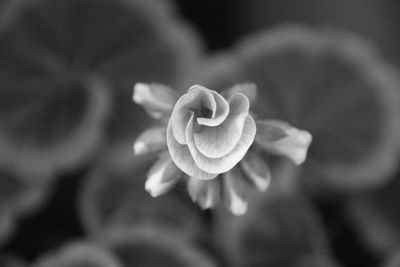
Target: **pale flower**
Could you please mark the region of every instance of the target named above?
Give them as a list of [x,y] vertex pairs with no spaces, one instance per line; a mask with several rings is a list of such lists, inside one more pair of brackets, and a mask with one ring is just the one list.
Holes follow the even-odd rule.
[[211,90],[199,85],[194,85],[183,95],[179,97],[175,91],[161,84],[149,84],[137,83],[134,88],[133,99],[137,104],[141,104],[152,117],[162,121],[163,126],[151,128],[142,133],[137,139],[134,145],[134,154],[160,153],[159,159],[149,171],[145,188],[154,198],[165,193],[172,188],[182,176],[186,181],[189,194],[193,201],[197,202],[203,209],[213,208],[221,201],[234,215],[240,215],[245,213],[247,209],[247,190],[250,184],[261,191],[265,191],[268,187],[270,179],[270,171],[267,164],[260,155],[250,149],[253,143],[273,154],[286,156],[296,164],[301,164],[305,159],[307,150],[311,142],[312,138],[308,132],[297,129],[284,122],[273,120],[255,121],[250,113],[250,101],[256,101],[257,90],[254,84],[249,83],[239,84],[221,93]]

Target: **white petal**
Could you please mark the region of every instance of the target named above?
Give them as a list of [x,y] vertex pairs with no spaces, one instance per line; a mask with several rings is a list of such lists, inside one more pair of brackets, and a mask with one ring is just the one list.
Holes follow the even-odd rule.
[[219,174],[208,173],[198,168],[192,157],[188,148],[186,145],[182,145],[178,143],[173,134],[172,131],[171,121],[170,121],[167,128],[167,144],[170,155],[175,164],[185,173],[190,176],[192,176],[200,179],[209,180],[214,178]]
[[235,215],[239,216],[245,214],[247,210],[248,205],[246,197],[247,186],[245,181],[243,177],[238,168],[235,168],[230,171],[224,174],[223,180],[224,190],[224,199],[226,207]]
[[250,103],[254,103],[257,97],[258,92],[257,86],[253,83],[248,82],[250,83],[245,83],[237,84],[226,90],[225,90],[221,93],[224,97],[228,98],[237,93],[241,93],[247,96],[248,99]]
[[143,142],[139,141],[135,141],[134,146],[133,144],[133,148],[135,155],[142,155],[148,153],[149,151],[146,144]]
[[[195,85],[190,88],[187,93],[180,97],[176,103],[171,115],[172,126],[172,130],[175,137],[178,143],[182,144],[186,144],[185,133],[187,124],[190,117],[190,112],[200,113],[203,107],[209,109],[212,113],[214,123],[220,124],[225,119],[229,112],[229,105],[225,99],[224,99],[214,91],[208,89],[199,85]],[[225,105],[228,107],[223,107]],[[220,97],[214,96],[216,95]]]
[[190,112],[201,108],[202,104],[203,105],[210,107],[214,104],[210,103],[213,99],[211,95],[207,92],[203,90],[194,90],[192,86],[188,92],[180,97],[176,103],[171,115],[170,121],[172,129],[172,132],[177,142],[182,145],[186,144],[186,140],[185,133],[188,122],[190,118]]
[[241,162],[241,166],[244,173],[250,182],[251,182],[261,191],[266,191],[269,186],[271,179],[271,174],[270,169],[266,162],[257,154],[249,151]]
[[201,117],[197,118],[197,124],[213,127],[217,126],[224,122],[230,112],[230,106],[223,96],[214,91],[204,88],[208,90],[213,97],[216,104],[214,111],[213,109],[211,118],[207,118]]
[[246,96],[242,94],[235,94],[229,99],[230,109],[230,113],[224,122],[217,127],[201,127],[200,132],[194,134],[194,140],[197,148],[204,156],[211,158],[219,158],[227,154],[232,151],[239,141],[242,135],[243,129],[249,110],[249,102]]
[[166,134],[166,128],[164,127],[155,127],[147,130],[142,133],[136,140],[133,147],[135,155],[141,155],[160,151],[165,150],[167,149]]
[[211,117],[215,116],[216,111],[217,107],[217,103],[215,98],[214,95],[216,92],[199,85],[194,85],[188,89],[188,94],[197,95],[200,101],[195,101],[196,105],[192,106],[192,108],[196,109],[204,106],[204,107],[208,108],[211,112]]
[[284,122],[279,121],[275,120],[267,120],[263,121],[257,121],[257,134],[255,138],[255,141],[268,151],[275,154],[285,156],[292,160],[296,164],[298,165],[304,162],[306,157],[307,151],[310,145],[312,140],[312,136],[309,132],[297,129]]
[[220,179],[207,180],[209,181],[199,179],[194,177],[189,177],[188,187],[188,191],[190,196],[193,201],[197,203],[202,209],[206,209],[213,208],[219,203],[220,197]]
[[181,176],[181,172],[176,166],[171,159],[168,153],[163,153],[159,160],[152,166],[147,176],[147,180],[145,184],[145,189],[149,192],[151,196],[156,197],[162,195],[168,191],[174,186]]
[[172,110],[178,98],[178,96],[176,92],[170,88],[164,85],[152,83],[152,84],[137,83],[134,87],[133,99],[135,103],[142,105],[151,116],[157,119],[159,119],[164,116],[168,116]]
[[190,119],[186,131],[186,136],[189,150],[192,157],[197,166],[202,170],[209,173],[223,173],[228,171],[234,167],[244,156],[253,142],[256,132],[256,125],[251,115],[248,115],[245,122],[242,135],[239,141],[232,151],[226,155],[220,158],[209,158],[205,156],[199,152],[194,141],[194,129],[193,115]]

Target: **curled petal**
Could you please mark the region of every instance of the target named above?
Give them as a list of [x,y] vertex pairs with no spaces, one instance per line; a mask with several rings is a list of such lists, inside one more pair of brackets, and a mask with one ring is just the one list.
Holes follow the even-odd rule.
[[232,170],[224,174],[223,181],[223,189],[225,205],[233,214],[238,216],[246,213],[248,205],[246,197],[246,192],[247,186],[243,176],[242,175],[239,168],[233,168]]
[[194,85],[188,89],[188,94],[190,94],[194,96],[199,94],[200,98],[199,101],[192,102],[192,111],[196,110],[200,111],[203,107],[208,109],[211,113],[211,117],[215,116],[216,111],[217,107],[217,103],[216,100],[214,96],[215,92],[202,86],[198,85]]
[[250,103],[254,103],[257,97],[258,91],[257,86],[253,83],[247,82],[249,83],[245,83],[237,84],[224,91],[221,93],[225,98],[229,98],[235,94],[240,93],[245,95],[248,99]]
[[197,203],[202,209],[206,209],[213,208],[219,203],[220,195],[220,182],[218,179],[208,180],[210,181],[203,180],[193,177],[189,177],[188,187],[188,191],[190,196],[193,201]]
[[234,95],[229,99],[230,109],[230,113],[224,122],[218,127],[202,127],[199,133],[194,133],[194,140],[197,148],[204,156],[211,158],[219,158],[229,153],[238,143],[242,135],[244,124],[249,112],[249,101],[245,95],[239,93]]
[[252,152],[248,152],[244,158],[241,162],[241,167],[244,173],[250,182],[256,186],[260,191],[266,191],[269,186],[271,179],[271,174],[269,166],[266,163],[260,156]]
[[224,121],[228,115],[229,111],[229,104],[222,96],[215,92],[199,85],[195,85],[190,88],[187,93],[178,99],[171,115],[172,129],[174,135],[179,144],[186,144],[186,140],[185,136],[186,126],[189,120],[191,111],[196,113],[197,117],[202,117],[203,109],[207,109],[210,113],[210,118],[202,118],[201,123],[207,125],[214,126],[218,125]]
[[202,105],[203,107],[211,109],[214,105],[212,96],[208,92],[204,90],[194,90],[192,86],[188,92],[178,99],[177,103],[176,103],[170,118],[170,123],[172,126],[172,132],[175,138],[179,144],[186,144],[186,138],[185,136],[186,126],[189,121],[190,117],[190,112],[196,109],[201,109]]
[[198,167],[194,161],[187,146],[179,144],[174,137],[172,130],[171,121],[170,121],[167,128],[167,144],[170,155],[173,161],[182,171],[188,175],[201,179],[208,180],[215,178],[219,173],[209,173],[202,170],[198,168]]
[[223,173],[228,171],[234,167],[244,156],[253,142],[256,132],[256,125],[253,118],[249,114],[247,117],[243,129],[242,135],[239,141],[232,151],[226,155],[220,158],[209,158],[200,153],[197,148],[194,139],[194,128],[193,113],[187,127],[186,131],[186,135],[188,146],[191,156],[198,168],[206,172],[211,173]]
[[[215,108],[211,110],[213,115],[209,118],[203,117],[198,117],[197,120],[198,124],[213,127],[220,125],[227,117],[230,111],[230,106],[225,99],[221,95],[214,91],[213,91],[198,85],[193,88],[197,88],[200,87],[202,91],[203,90],[207,90],[208,93],[213,97],[215,104]],[[193,90],[192,86],[189,90]]]
[[298,165],[304,162],[307,152],[312,140],[312,136],[309,132],[297,129],[284,122],[275,120],[266,120],[264,121],[257,121],[256,125],[258,130],[255,138],[255,142],[259,144],[264,148],[270,152],[278,155],[282,155],[287,157],[293,161],[294,163]]
[[151,116],[157,119],[160,119],[170,114],[178,98],[177,93],[173,90],[165,85],[153,83],[151,84],[137,83],[134,87],[133,99],[135,103],[142,105]]
[[176,183],[181,176],[181,172],[176,166],[171,159],[169,153],[163,153],[160,158],[151,168],[147,176],[147,180],[145,184],[145,189],[149,192],[151,196],[156,197],[161,195],[165,193],[171,189]]
[[164,127],[155,127],[147,130],[142,133],[136,140],[133,147],[135,155],[141,155],[154,152],[162,151],[167,149],[166,138],[166,128]]

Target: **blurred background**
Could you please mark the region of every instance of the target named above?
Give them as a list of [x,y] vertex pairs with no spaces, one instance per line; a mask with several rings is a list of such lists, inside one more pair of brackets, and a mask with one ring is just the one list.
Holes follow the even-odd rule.
[[[400,43],[399,20],[400,2],[393,0],[307,0],[303,1],[275,0],[191,0],[1,0],[0,5],[0,267],[25,266],[100,266],[109,267],[142,266],[258,266],[288,267],[375,266],[389,267],[400,266],[400,179],[398,166],[400,162]],[[132,101],[132,87],[137,82],[155,82],[167,84],[182,94],[192,84],[202,84],[219,91],[240,82],[255,82],[260,92],[254,110],[258,117],[286,120],[296,127],[312,132],[313,140],[306,163],[298,167],[281,158],[270,156],[265,158],[272,170],[272,186],[264,193],[254,193],[249,200],[249,212],[237,218],[221,208],[203,211],[189,199],[184,185],[179,185],[163,197],[153,198],[143,189],[147,172],[154,162],[154,155],[139,157],[133,156],[132,143],[145,128],[160,124]]]

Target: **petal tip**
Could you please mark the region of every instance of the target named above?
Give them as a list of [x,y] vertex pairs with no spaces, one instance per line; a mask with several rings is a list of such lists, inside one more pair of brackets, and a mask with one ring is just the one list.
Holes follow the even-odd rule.
[[301,165],[306,160],[308,149],[312,141],[312,136],[309,132],[301,130],[295,129],[295,127],[292,131],[291,135],[296,136],[297,142],[297,146],[294,146],[294,147],[290,154],[290,159],[297,165]]
[[233,198],[230,206],[230,210],[235,216],[239,216],[243,215],[247,212],[248,204],[247,202],[237,198]]
[[145,190],[153,197],[157,197],[161,195],[167,191],[165,187],[161,182],[161,174],[157,173],[155,173],[148,177],[148,178],[145,184]]
[[188,89],[188,93],[189,92],[196,89],[206,89],[204,86],[197,84],[193,85]]
[[169,115],[172,110],[177,99],[176,93],[170,88],[164,85],[153,83],[151,84],[139,83],[134,84],[133,101],[137,104],[142,106],[150,115],[156,119],[160,119]]
[[158,178],[154,177],[149,177],[146,182],[145,185],[145,189],[153,198],[158,197],[168,192],[171,188],[173,184],[169,183],[164,183],[160,181],[157,181]]
[[147,95],[149,94],[149,85],[144,83],[137,83],[134,85],[133,100],[134,102],[138,104],[141,104],[145,102],[146,96]]
[[203,201],[199,201],[199,205],[202,210],[205,210],[213,208],[214,204],[214,202],[211,196],[209,194]]
[[285,122],[272,120],[257,121],[257,131],[258,133],[255,139],[256,142],[269,152],[289,158],[294,164],[299,165],[305,161],[308,149],[312,141],[312,136],[309,132],[295,128]]
[[193,202],[198,204],[199,207],[203,210],[214,208],[218,204],[219,196],[219,183],[215,181],[205,181],[194,177],[189,177],[188,188],[189,194]]
[[157,197],[167,192],[176,184],[180,177],[181,172],[177,168],[172,162],[168,154],[164,153],[161,157],[151,168],[147,175],[147,179],[145,185],[145,190],[150,193],[150,196]]
[[271,181],[269,177],[268,179],[261,179],[257,180],[257,187],[261,192],[265,192],[269,188],[270,182]]
[[271,174],[270,169],[268,165],[261,156],[253,152],[249,152],[241,163],[241,169],[247,178],[259,191],[264,192],[268,189],[271,181]]
[[133,146],[134,154],[137,155],[142,155],[147,153],[148,152],[148,148],[144,142],[138,141],[139,142],[135,142]]

